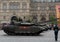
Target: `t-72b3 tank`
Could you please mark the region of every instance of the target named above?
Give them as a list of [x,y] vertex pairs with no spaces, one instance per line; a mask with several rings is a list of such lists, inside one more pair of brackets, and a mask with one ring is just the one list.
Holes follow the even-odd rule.
[[22,19],[19,18],[19,23],[17,17],[15,16],[14,15],[11,19],[11,23],[7,25],[5,25],[2,27],[3,31],[9,35],[16,34],[28,34],[26,35],[30,34],[34,35],[39,34],[43,31],[45,27],[44,28],[40,27],[41,26],[35,23],[27,22],[23,22]]
[[17,22],[13,25],[12,24],[6,25],[3,26],[3,31],[9,35],[16,34],[28,34],[26,35],[30,34],[34,35],[39,34],[42,32],[42,28],[39,27],[39,25],[36,25],[32,23],[23,23]]

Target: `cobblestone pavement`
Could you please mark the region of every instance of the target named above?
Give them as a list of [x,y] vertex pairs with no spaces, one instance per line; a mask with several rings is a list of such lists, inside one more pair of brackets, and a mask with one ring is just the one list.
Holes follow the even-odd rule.
[[[39,36],[10,36],[6,34],[1,30],[0,33],[0,42],[55,42],[54,37],[54,31],[52,29],[51,31],[49,30],[40,34]],[[59,32],[58,41],[56,42],[60,42],[60,30]]]

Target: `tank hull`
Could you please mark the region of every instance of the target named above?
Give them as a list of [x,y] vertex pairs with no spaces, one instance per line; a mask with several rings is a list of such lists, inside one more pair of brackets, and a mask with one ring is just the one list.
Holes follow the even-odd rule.
[[3,31],[9,35],[15,34],[13,35],[18,34],[28,34],[26,35],[30,34],[35,35],[35,34],[39,34],[43,31],[42,30],[40,27],[36,26],[23,26],[25,25],[21,26],[12,25],[8,25],[3,27]]

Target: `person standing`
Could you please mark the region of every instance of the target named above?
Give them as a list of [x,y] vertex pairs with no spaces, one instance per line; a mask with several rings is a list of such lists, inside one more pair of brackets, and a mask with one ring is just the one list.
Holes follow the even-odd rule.
[[23,22],[22,18],[19,17],[19,21],[18,19],[19,22]]
[[18,20],[17,16],[13,16],[12,15],[10,24],[13,25],[14,25],[14,21],[18,21]]
[[57,23],[53,28],[55,37],[55,41],[59,40],[58,39],[58,33],[59,29],[57,25]]

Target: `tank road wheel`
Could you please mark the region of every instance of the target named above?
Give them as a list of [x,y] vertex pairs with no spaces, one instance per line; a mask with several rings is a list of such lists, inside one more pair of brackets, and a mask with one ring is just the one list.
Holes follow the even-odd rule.
[[14,35],[14,33],[10,31],[6,30],[3,31],[9,35]]
[[38,36],[40,33],[37,33]]
[[9,32],[6,34],[10,35],[14,35],[14,33],[13,32]]
[[34,33],[34,35],[39,35],[41,33]]
[[40,34],[41,33],[32,33],[29,35],[33,35],[31,36],[35,35],[36,36]]
[[41,33],[39,32],[35,33],[33,34],[35,35],[39,35]]

